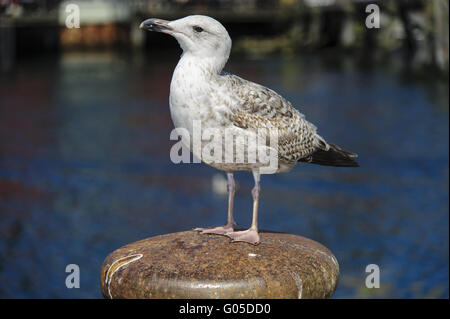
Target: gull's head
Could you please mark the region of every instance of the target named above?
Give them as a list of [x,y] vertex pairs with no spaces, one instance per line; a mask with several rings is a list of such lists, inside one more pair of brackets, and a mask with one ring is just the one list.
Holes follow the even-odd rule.
[[171,35],[176,38],[185,53],[189,53],[200,58],[217,57],[228,59],[232,43],[227,31],[220,22],[210,17],[201,15],[193,15],[172,21],[168,21],[155,18],[147,19],[141,23],[140,28],[143,29],[165,33]]

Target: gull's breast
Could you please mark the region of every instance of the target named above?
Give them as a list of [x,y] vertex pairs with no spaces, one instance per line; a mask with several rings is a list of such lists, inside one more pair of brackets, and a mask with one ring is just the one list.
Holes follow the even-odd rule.
[[227,117],[222,115],[227,112],[228,108],[223,98],[224,95],[223,88],[215,82],[206,80],[202,70],[197,68],[191,68],[188,66],[178,65],[173,75],[170,87],[170,95],[169,99],[171,116],[174,123],[175,127],[182,127],[188,129],[191,133],[194,121],[200,121],[202,128],[211,127],[219,128],[231,123],[226,122]]

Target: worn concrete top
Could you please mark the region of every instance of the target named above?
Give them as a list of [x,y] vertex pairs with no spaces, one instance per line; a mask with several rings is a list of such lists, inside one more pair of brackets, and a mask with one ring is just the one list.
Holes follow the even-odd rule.
[[230,243],[228,238],[220,235],[206,235],[191,231],[187,231],[148,238],[125,246],[111,253],[104,261],[101,271],[101,289],[105,298],[315,298],[328,298],[333,295],[338,281],[339,267],[336,259],[330,251],[319,243],[297,235],[260,231],[261,243],[256,246],[242,242]]

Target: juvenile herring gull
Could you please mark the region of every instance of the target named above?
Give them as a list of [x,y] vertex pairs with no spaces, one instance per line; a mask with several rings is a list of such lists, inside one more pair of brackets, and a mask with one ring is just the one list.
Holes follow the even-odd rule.
[[[250,137],[261,136],[259,129],[277,129],[277,143],[275,147],[268,143],[268,138],[264,139],[265,151],[275,150],[277,162],[275,170],[271,173],[287,172],[299,162],[333,166],[355,167],[360,165],[353,159],[358,155],[344,150],[335,145],[328,143],[316,133],[316,127],[305,119],[303,115],[292,106],[290,102],[272,90],[223,71],[225,65],[229,57],[232,41],[223,25],[209,16],[193,15],[181,19],[170,21],[154,18],[148,19],[141,23],[140,28],[169,34],[177,40],[183,51],[172,77],[169,96],[171,117],[176,128],[183,128],[193,137],[195,123],[201,123],[202,138],[207,129],[216,129],[223,133],[225,129],[231,130],[234,136],[244,136],[249,139],[241,143],[247,156],[245,161],[226,161],[217,161],[205,160],[201,149],[206,141],[201,141],[201,147],[194,150],[192,140],[187,143],[195,156],[210,165],[227,173],[228,183],[228,216],[226,225],[212,228],[197,228],[201,233],[226,235],[233,241],[240,241],[256,244],[260,242],[257,225],[258,205],[260,193],[260,168],[268,163],[249,160]],[[251,227],[244,231],[234,231],[233,202],[235,191],[233,172],[239,170],[252,171],[255,183],[252,193],[253,201],[253,217]]]

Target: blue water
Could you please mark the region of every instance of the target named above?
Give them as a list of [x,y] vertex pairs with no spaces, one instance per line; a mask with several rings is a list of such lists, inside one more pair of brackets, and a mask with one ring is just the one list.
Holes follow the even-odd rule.
[[[172,126],[168,108],[169,82],[179,51],[156,56],[108,53],[64,53],[59,56],[20,61],[12,72],[0,75],[0,298],[100,298],[99,273],[102,261],[112,251],[128,243],[151,236],[190,229],[194,227],[223,224],[226,216],[227,195],[212,190],[213,178],[222,173],[202,164],[172,164],[168,154],[174,142],[168,139]],[[449,169],[448,83],[430,70],[424,74],[401,59],[367,61],[350,56],[317,54],[288,58],[279,56],[255,59],[233,55],[226,70],[271,87],[286,97],[319,128],[319,133],[329,141],[359,154],[360,168],[337,168],[301,164],[289,173],[263,177],[259,224],[262,229],[298,234],[319,241],[333,251],[339,261],[341,275],[334,298],[449,298],[449,248]],[[239,185],[235,206],[236,220],[243,229],[251,223],[251,174],[242,172],[234,175]],[[365,289],[365,269],[368,264],[377,264],[381,271],[380,289]],[[80,289],[67,289],[65,267],[69,264],[78,264],[81,271]]]

